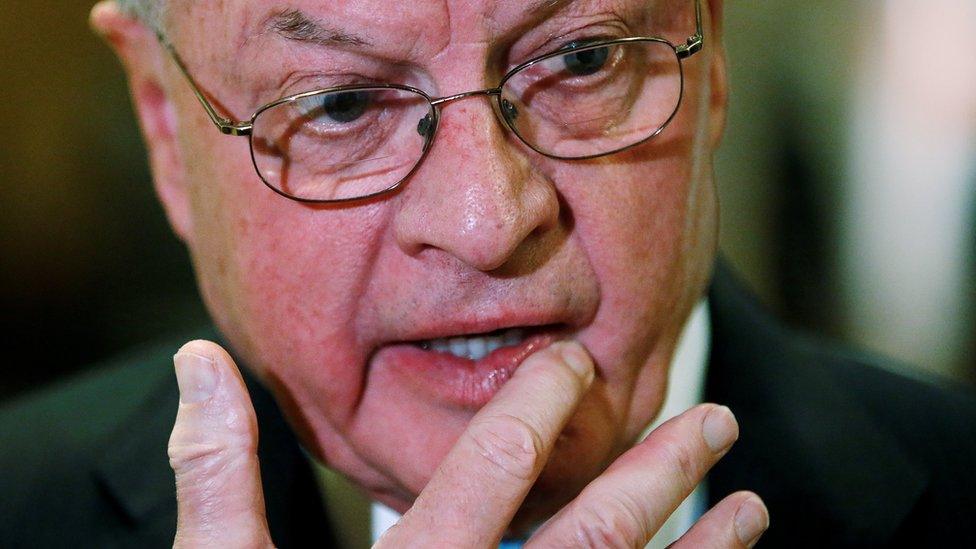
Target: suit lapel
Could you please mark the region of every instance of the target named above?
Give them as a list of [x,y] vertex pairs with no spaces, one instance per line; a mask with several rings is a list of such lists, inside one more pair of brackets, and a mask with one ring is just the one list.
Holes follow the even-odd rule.
[[726,267],[719,264],[710,295],[713,323],[713,338],[706,393],[708,399],[730,406],[740,422],[740,440],[709,476],[710,498],[715,502],[734,490],[749,489],[757,492],[770,507],[771,527],[763,542],[775,546],[824,545],[829,538],[845,545],[875,545],[889,540],[926,486],[926,472],[909,458],[896,439],[875,422],[859,401],[832,373],[834,368],[846,366],[837,355],[830,355],[775,324],[737,284]]
[[244,376],[258,417],[259,434],[259,453],[267,516],[273,539],[277,547],[338,547],[319,492],[317,482],[308,459],[304,454],[292,430],[283,417],[272,395],[252,376]]

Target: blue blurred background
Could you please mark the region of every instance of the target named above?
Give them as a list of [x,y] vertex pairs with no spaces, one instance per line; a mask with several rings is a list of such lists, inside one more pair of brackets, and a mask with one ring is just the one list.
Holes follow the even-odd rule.
[[[976,182],[976,3],[970,0],[754,1],[727,1],[725,30],[732,92],[728,132],[716,166],[722,202],[722,247],[725,254],[769,306],[795,325],[901,359],[924,370],[970,384],[976,383],[974,301]],[[91,0],[61,0],[57,2],[0,2],[0,70],[5,84],[0,90],[0,298],[3,312],[0,334],[8,363],[0,385],[1,400],[78,371],[136,345],[179,333],[205,322],[184,249],[170,233],[155,198],[121,70],[110,51],[86,28]]]

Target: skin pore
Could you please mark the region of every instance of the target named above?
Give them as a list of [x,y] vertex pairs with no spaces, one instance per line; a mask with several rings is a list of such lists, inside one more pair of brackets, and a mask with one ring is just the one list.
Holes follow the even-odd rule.
[[[596,379],[559,441],[517,520],[534,521],[554,512],[632,443],[661,407],[669,362],[685,319],[707,284],[715,251],[717,215],[710,160],[724,124],[725,84],[718,32],[710,23],[719,8],[711,2],[705,13],[706,50],[686,62],[682,109],[661,136],[627,152],[587,161],[554,161],[531,151],[506,130],[482,96],[445,106],[435,142],[425,161],[396,194],[354,205],[313,207],[280,197],[264,186],[252,168],[246,139],[225,137],[215,130],[166,54],[143,28],[141,49],[124,52],[159,191],[174,229],[188,245],[205,303],[239,359],[269,385],[308,449],[317,458],[353,479],[375,498],[402,512],[409,507],[477,409],[444,397],[437,384],[406,365],[398,348],[408,341],[516,326],[552,326],[554,335],[582,342],[596,363]],[[579,38],[660,35],[678,44],[695,31],[692,0],[580,0],[539,7],[519,1],[447,1],[393,4],[385,0],[325,2],[311,0],[210,2],[172,1],[166,31],[201,86],[226,115],[245,120],[256,108],[279,97],[342,79],[394,81],[443,95],[492,86],[513,65]],[[269,22],[294,9],[333,32],[303,42]]]

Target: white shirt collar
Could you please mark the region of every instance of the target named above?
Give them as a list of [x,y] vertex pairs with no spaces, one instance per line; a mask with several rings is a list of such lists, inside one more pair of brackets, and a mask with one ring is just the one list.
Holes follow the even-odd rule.
[[[706,300],[702,300],[694,309],[686,322],[673,357],[669,374],[668,389],[662,408],[657,417],[638,439],[643,440],[659,425],[692,407],[703,402],[705,379],[710,350],[711,334],[710,314]],[[707,495],[704,481],[683,501],[646,546],[645,549],[663,549],[675,541],[689,529],[707,509]]]
[[[704,383],[711,342],[710,319],[707,300],[701,300],[693,310],[684,326],[670,366],[667,395],[658,416],[638,439],[643,440],[652,430],[669,419],[702,402],[704,397]],[[686,532],[703,513],[707,502],[704,486],[700,485],[676,510],[647,546],[648,549],[664,548]],[[402,516],[384,505],[374,502],[370,507],[370,530],[373,543]],[[340,481],[338,476],[315,462],[321,491],[328,502],[349,498],[337,498],[335,492],[340,489],[337,485]],[[342,530],[362,529],[362,525],[352,525],[343,520],[333,522],[340,540],[347,539]],[[350,488],[347,483],[343,489]]]

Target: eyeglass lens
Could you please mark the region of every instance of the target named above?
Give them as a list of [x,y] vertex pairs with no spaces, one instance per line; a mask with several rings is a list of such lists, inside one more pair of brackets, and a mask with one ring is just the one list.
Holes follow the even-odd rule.
[[[287,195],[306,200],[346,200],[373,195],[394,187],[410,173],[422,158],[432,132],[433,108],[428,97],[404,88],[362,88],[308,94],[270,106],[256,116],[252,133],[252,152],[258,172],[268,185]],[[607,154],[636,144],[656,134],[672,117],[681,99],[681,65],[671,44],[655,39],[579,47],[544,58],[510,75],[503,84],[498,106],[505,123],[529,146],[542,154],[568,159]]]

